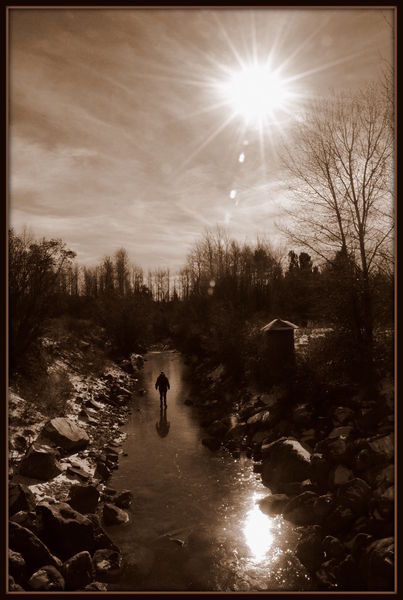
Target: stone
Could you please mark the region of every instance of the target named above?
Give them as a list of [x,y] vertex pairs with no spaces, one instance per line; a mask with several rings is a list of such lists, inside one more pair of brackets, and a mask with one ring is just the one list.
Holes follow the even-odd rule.
[[53,556],[49,549],[33,532],[10,520],[9,523],[9,545],[10,549],[21,554],[26,562],[27,570],[32,573],[32,570],[37,569],[43,566],[48,565],[59,566],[60,562],[57,558]]
[[38,535],[37,516],[35,512],[31,511],[30,512],[24,511],[20,511],[10,516],[10,520],[30,530],[36,535]]
[[349,445],[344,437],[328,437],[321,441],[316,444],[315,449],[315,453],[319,453],[324,455],[329,461],[336,463],[344,462],[349,456]]
[[202,438],[202,444],[212,451],[215,451],[219,449],[221,445],[221,441],[216,438],[210,437],[206,437],[208,438]]
[[377,492],[377,507],[380,514],[385,519],[393,517],[395,502],[395,497],[394,486],[392,485],[385,490],[383,492],[381,487]]
[[264,513],[272,516],[280,514],[283,512],[284,508],[289,501],[289,497],[284,494],[271,494],[258,501],[259,506],[260,510]]
[[72,419],[65,417],[57,417],[47,422],[41,432],[40,437],[41,440],[47,440],[58,447],[62,449],[64,454],[72,454],[87,447],[89,443],[89,438],[85,430],[76,424]]
[[37,505],[37,512],[40,516],[42,520],[44,528],[43,538],[51,549],[59,556],[65,560],[83,550],[91,550],[95,547],[94,530],[92,522],[86,517],[72,508],[69,504],[61,502],[52,505],[48,503],[43,502]]
[[21,582],[25,580],[26,572],[27,568],[26,567],[26,563],[24,557],[18,552],[8,549],[9,574],[13,576],[16,580]]
[[322,548],[325,554],[326,560],[333,559],[342,559],[346,554],[346,550],[342,542],[338,538],[333,536],[327,535],[322,541]]
[[93,560],[96,571],[96,577],[102,580],[108,580],[115,577],[119,574],[121,568],[122,560],[121,554],[117,551],[112,549],[98,549],[93,556]]
[[9,515],[11,516],[20,511],[24,511],[29,512],[35,510],[35,497],[27,486],[23,484],[17,483],[10,483],[9,488]]
[[59,462],[58,463],[59,453],[51,447],[34,443],[30,447],[20,463],[19,473],[24,476],[44,481],[51,479],[59,475],[63,471]]
[[311,456],[311,476],[314,481],[323,489],[327,489],[329,473],[331,466],[328,460],[320,453],[313,453]]
[[240,422],[231,427],[227,432],[225,436],[225,440],[228,441],[234,441],[240,444],[241,444],[243,438],[247,433],[247,424],[242,422]]
[[96,581],[95,581],[85,586],[84,590],[87,591],[99,591],[103,592],[104,591],[108,591],[107,585],[104,583]]
[[98,460],[96,463],[96,468],[94,474],[94,478],[102,481],[106,481],[110,476],[111,475],[111,471],[102,460]]
[[298,405],[294,407],[291,415],[292,422],[296,424],[298,427],[305,428],[310,426],[312,422],[313,416],[313,412],[311,406],[305,403]]
[[349,507],[356,515],[367,510],[369,500],[371,493],[371,488],[363,479],[355,478],[339,486],[338,489],[337,495],[340,501],[343,505]]
[[339,505],[328,515],[326,520],[324,521],[323,526],[326,533],[332,535],[337,535],[345,533],[349,530],[351,526],[354,521],[354,514],[350,508]]
[[75,466],[69,466],[67,469],[67,473],[72,476],[76,478],[77,476],[80,480],[85,481],[89,481],[91,477],[89,473],[83,469],[79,467]]
[[360,570],[367,584],[368,590],[379,591],[393,591],[394,587],[394,537],[386,537],[388,538],[379,539],[369,544],[360,563]]
[[329,474],[328,484],[331,490],[340,485],[341,485],[354,478],[353,472],[349,469],[343,465],[339,464],[332,469]]
[[318,496],[315,501],[312,508],[313,513],[313,517],[314,522],[319,524],[323,524],[326,519],[335,508],[335,501],[334,496],[330,493]]
[[65,587],[65,581],[58,569],[51,565],[46,565],[34,573],[30,578],[28,582],[28,587],[34,591],[64,591]]
[[330,560],[323,562],[320,567],[315,574],[316,578],[320,585],[320,589],[325,589],[323,590],[330,591],[337,590],[338,585],[336,576],[334,572],[335,567],[337,564],[337,559],[330,559]]
[[349,590],[353,591],[362,589],[363,583],[360,577],[358,566],[352,555],[348,554],[339,562],[335,566],[334,571],[338,584],[339,589],[344,590]]
[[109,503],[105,503],[103,509],[103,520],[106,525],[113,525],[126,523],[130,520],[127,512],[114,505]]
[[[310,453],[296,440],[283,437],[269,444],[264,444],[261,449],[263,460],[262,480],[264,485],[271,488],[272,486],[277,487],[283,483],[292,482],[300,482],[311,477],[311,465],[310,461],[311,457]],[[282,491],[279,489],[274,489],[274,491]]]
[[99,490],[93,485],[73,484],[70,489],[70,495],[68,502],[73,509],[83,514],[90,513],[95,513],[97,508],[100,495]]
[[257,413],[249,417],[246,422],[249,429],[256,429],[268,427],[273,424],[273,420],[271,411],[266,410],[262,410]]
[[91,522],[93,526],[94,536],[94,549],[103,549],[107,548],[115,550],[120,550],[116,545],[110,538],[102,527],[100,519],[98,515],[89,513],[86,516]]
[[65,578],[66,590],[75,590],[80,589],[91,583],[93,581],[95,574],[95,570],[91,556],[88,551],[83,551],[76,554],[66,561],[63,566],[63,573]]
[[302,526],[311,525],[315,523],[315,518],[313,508],[318,497],[314,492],[307,491],[291,499],[284,508],[283,513],[284,518],[296,525]]
[[345,425],[347,423],[352,421],[354,416],[354,411],[350,408],[343,406],[339,406],[334,410],[333,415],[333,422],[336,427],[341,425]]
[[8,582],[8,591],[13,592],[25,591],[23,587],[20,584],[16,583],[13,576],[9,575]]
[[321,529],[317,525],[312,527],[307,527],[304,531],[302,537],[298,542],[296,547],[295,554],[301,562],[307,569],[309,572],[313,573],[318,570],[321,564],[324,560],[324,552],[321,543]]
[[389,462],[393,459],[394,455],[394,436],[392,432],[391,434],[384,436],[377,436],[368,440],[369,447],[371,448],[378,458],[380,462]]
[[113,503],[120,508],[129,508],[133,500],[133,495],[131,491],[129,490],[122,490],[115,495],[113,499]]

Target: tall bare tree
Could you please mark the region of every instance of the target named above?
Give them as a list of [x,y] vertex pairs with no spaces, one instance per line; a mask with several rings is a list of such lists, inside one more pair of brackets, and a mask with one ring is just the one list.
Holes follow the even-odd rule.
[[362,300],[362,334],[365,342],[372,346],[373,327],[371,274],[378,269],[390,268],[393,263],[392,235],[393,231],[393,130],[390,119],[390,102],[383,87],[371,84],[357,93],[345,93],[317,101],[298,124],[284,153],[284,164],[291,178],[290,186],[297,204],[290,210],[291,224],[287,231],[293,242],[306,247],[326,261],[331,261],[338,252],[352,260],[355,268],[352,276],[360,281],[360,293]]

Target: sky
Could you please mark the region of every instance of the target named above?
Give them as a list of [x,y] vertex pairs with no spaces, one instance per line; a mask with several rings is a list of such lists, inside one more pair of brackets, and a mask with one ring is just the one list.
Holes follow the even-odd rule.
[[[79,264],[94,265],[123,246],[132,260],[146,269],[158,267],[181,268],[191,247],[207,228],[222,226],[237,240],[253,242],[259,234],[275,244],[285,243],[278,228],[287,205],[286,176],[280,166],[278,150],[292,124],[311,99],[363,86],[366,81],[381,78],[385,65],[393,62],[393,15],[390,9],[167,9],[70,9],[10,9],[9,99],[9,223],[18,231],[27,226],[36,236],[62,238],[76,254]],[[251,65],[267,65],[281,83],[276,97],[273,79],[266,99],[278,101],[269,114],[247,117],[241,109],[250,99],[247,86],[255,80],[235,79],[240,72],[250,73]]]

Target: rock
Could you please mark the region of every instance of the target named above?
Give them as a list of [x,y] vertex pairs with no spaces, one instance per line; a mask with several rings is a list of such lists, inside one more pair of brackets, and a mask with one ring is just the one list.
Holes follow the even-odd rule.
[[271,412],[267,410],[260,410],[258,413],[254,414],[248,418],[246,422],[249,429],[256,429],[268,427],[273,424],[273,420]]
[[335,565],[334,572],[338,583],[338,587],[343,590],[353,590],[351,591],[362,589],[362,580],[361,580],[357,564],[353,557],[349,554],[339,562]]
[[330,489],[333,489],[338,486],[341,485],[354,478],[353,472],[349,469],[343,465],[339,464],[330,471],[329,475],[328,484]]
[[312,508],[313,514],[313,518],[314,522],[319,524],[323,524],[326,519],[335,508],[335,500],[332,494],[328,493],[317,497]]
[[394,537],[388,537],[377,540],[369,544],[360,563],[360,570],[364,579],[366,580],[368,590],[381,591],[392,591],[394,588]]
[[260,510],[264,513],[272,516],[277,515],[282,513],[285,507],[289,500],[288,496],[284,494],[271,494],[261,499],[258,503]]
[[92,559],[90,553],[87,551],[83,551],[73,556],[64,563],[63,568],[63,573],[65,578],[66,588],[68,590],[75,590],[80,589],[91,583],[94,579],[95,571]]
[[322,589],[330,591],[337,590],[337,579],[335,574],[334,569],[337,564],[337,559],[331,559],[331,560],[323,562],[319,569],[315,573],[317,579]]
[[358,561],[364,556],[365,549],[370,545],[373,540],[373,536],[366,533],[359,533],[353,537],[353,539],[345,543],[346,547],[348,547],[352,556]]
[[307,569],[311,573],[315,572],[320,566],[324,559],[324,552],[321,543],[321,530],[319,526],[314,526],[305,529],[301,538],[297,544],[295,552],[296,555],[301,562]]
[[378,510],[381,516],[386,519],[393,516],[395,501],[394,503],[395,498],[394,485],[390,485],[384,492],[381,487],[377,492],[376,496]]
[[95,514],[88,513],[86,516],[91,522],[93,526],[94,536],[94,549],[103,549],[107,548],[115,550],[119,551],[119,549],[110,538],[101,526],[101,522],[99,516]]
[[74,421],[66,417],[57,417],[47,422],[41,432],[40,437],[41,440],[47,440],[58,447],[62,449],[64,454],[72,454],[87,447],[89,443],[89,438],[85,430],[77,425]]
[[363,480],[359,478],[355,478],[339,486],[337,494],[340,501],[343,505],[349,507],[356,515],[367,510],[368,504],[370,498],[371,490],[370,486]]
[[314,492],[307,491],[291,499],[284,508],[283,515],[285,519],[296,525],[314,525],[315,519],[313,508],[318,497]]
[[336,463],[345,462],[349,457],[349,446],[345,437],[328,437],[321,441],[316,444],[315,449],[315,453],[319,453],[324,455],[329,461]]
[[125,511],[114,505],[109,503],[105,503],[103,509],[103,520],[106,525],[111,525],[127,523],[129,520],[129,515]]
[[83,469],[79,467],[74,466],[70,466],[66,469],[68,474],[74,476],[72,477],[77,477],[83,481],[89,481],[91,477],[89,473]]
[[97,488],[93,485],[86,485],[76,484],[71,486],[70,491],[70,497],[68,502],[72,508],[83,514],[88,513],[95,513],[97,508],[100,494]]
[[52,555],[48,547],[31,531],[10,520],[9,523],[9,545],[12,550],[21,554],[25,560],[28,572],[32,573],[32,570],[37,569],[45,565],[59,566],[60,562],[57,558]]
[[9,575],[8,582],[9,591],[12,592],[14,592],[25,591],[23,587],[20,584],[16,583],[13,576]]
[[111,475],[111,471],[106,465],[103,461],[99,460],[96,463],[96,468],[94,474],[94,478],[102,481],[106,481],[110,476]]
[[53,565],[46,565],[34,573],[29,580],[28,583],[29,588],[34,591],[63,591],[65,588],[65,582],[63,577],[59,571]]
[[228,426],[223,422],[219,420],[216,420],[211,423],[207,429],[208,432],[210,436],[219,438],[223,438],[228,430]]
[[21,462],[19,469],[19,473],[24,476],[45,481],[53,478],[59,475],[63,471],[59,462],[58,463],[59,453],[51,447],[34,443],[30,447]]
[[108,591],[107,585],[104,583],[96,581],[93,582],[89,584],[90,585],[85,586],[84,590],[89,591],[99,591],[103,592],[104,591]]
[[381,470],[377,475],[375,479],[375,486],[378,488],[382,486],[388,487],[394,483],[394,477],[395,469],[393,464],[391,464]]
[[131,491],[129,490],[123,490],[119,492],[118,492],[114,498],[113,499],[113,503],[117,506],[121,508],[129,508],[133,500],[133,495]]
[[10,483],[9,488],[9,497],[8,501],[9,507],[9,515],[11,516],[20,511],[24,511],[29,512],[35,510],[35,497],[27,486],[19,483]]
[[202,438],[202,444],[212,451],[215,451],[219,449],[221,445],[221,441],[216,438],[210,437],[206,437],[208,438]]
[[277,487],[283,483],[292,482],[299,482],[311,477],[311,472],[310,453],[296,440],[288,438],[280,438],[280,439],[267,445],[263,445],[261,450],[263,459],[263,465],[262,478],[263,484],[269,487],[273,486]]
[[225,441],[232,441],[241,444],[244,436],[247,434],[247,424],[242,422],[237,423],[228,430],[225,436]]
[[313,418],[313,414],[312,407],[305,403],[303,404],[299,404],[293,408],[291,416],[292,422],[296,424],[298,427],[305,428],[310,426]]
[[108,580],[115,577],[119,574],[122,562],[121,554],[118,551],[110,549],[99,549],[94,553],[93,560],[96,571],[96,577],[102,580]]
[[19,524],[19,525],[28,529],[38,536],[37,517],[36,512],[30,511],[31,512],[23,511],[19,511],[10,517],[10,520],[14,522]]
[[322,548],[325,554],[326,560],[333,559],[342,559],[346,555],[346,551],[344,546],[340,540],[336,537],[328,535],[322,541]]
[[37,505],[37,512],[42,519],[44,530],[43,538],[51,549],[59,556],[65,560],[78,553],[84,550],[91,550],[95,547],[94,528],[92,522],[86,517],[72,508],[69,504],[61,502],[52,505],[43,502]]
[[8,549],[9,574],[13,576],[16,580],[22,582],[25,580],[27,568],[26,567],[26,563],[24,557],[18,552]]
[[327,459],[325,458],[323,454],[317,453],[313,453],[311,456],[311,475],[312,479],[318,484],[321,489],[327,489],[329,473],[331,466]]
[[377,436],[368,440],[369,447],[370,447],[378,458],[380,462],[386,463],[391,461],[394,456],[394,436],[391,432],[391,434],[384,436]]

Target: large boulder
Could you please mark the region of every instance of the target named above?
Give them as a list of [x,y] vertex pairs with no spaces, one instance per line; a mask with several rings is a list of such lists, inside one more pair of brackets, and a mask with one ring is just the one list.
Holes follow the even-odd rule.
[[285,519],[296,525],[303,526],[315,524],[315,515],[313,509],[318,497],[314,492],[306,491],[290,500],[284,508],[283,515]]
[[283,483],[292,482],[300,482],[310,478],[311,474],[311,465],[310,461],[311,457],[310,453],[295,439],[283,437],[269,444],[263,444],[261,450],[263,459],[262,478],[263,484],[269,487],[277,487]]
[[28,581],[28,588],[34,591],[64,591],[65,587],[65,581],[58,569],[51,565],[46,565],[34,573]]
[[367,547],[365,552],[360,561],[360,570],[367,583],[368,590],[379,591],[392,591],[394,588],[394,537],[387,537],[373,542]]
[[44,481],[51,479],[59,475],[62,471],[61,465],[58,461],[60,454],[54,449],[48,446],[35,443],[30,446],[30,447],[20,464],[19,473],[24,476]]
[[83,514],[90,513],[95,513],[97,508],[100,494],[98,489],[93,485],[73,484],[70,489],[70,495],[68,502],[75,510]]
[[285,494],[271,494],[261,499],[258,503],[260,510],[264,513],[269,515],[274,516],[282,513],[285,507],[289,501],[289,497]]
[[28,573],[45,565],[52,565],[56,567],[60,566],[60,561],[52,554],[47,546],[31,531],[10,520],[9,523],[9,546],[12,550],[21,554],[26,562]]
[[11,516],[20,511],[25,511],[29,512],[35,510],[35,498],[32,492],[26,485],[18,483],[10,483],[9,488],[9,515]]
[[316,525],[314,526],[305,528],[301,537],[297,544],[295,552],[296,555],[302,564],[306,567],[308,571],[312,573],[318,570],[321,564],[324,560],[324,553],[321,541],[322,536],[320,527]]
[[93,550],[95,546],[94,527],[92,523],[89,519],[73,509],[69,504],[64,503],[51,504],[44,502],[37,505],[37,513],[42,518],[44,532],[42,536],[52,551],[65,560],[77,553],[84,550]]
[[87,551],[83,551],[73,556],[64,563],[63,568],[63,573],[65,578],[66,588],[68,590],[75,590],[83,588],[93,581],[95,573],[94,565],[90,553]]
[[113,525],[127,523],[129,520],[129,515],[123,510],[117,506],[109,503],[105,503],[103,509],[103,520],[106,525]]
[[93,558],[97,579],[103,581],[107,581],[117,576],[120,571],[122,563],[122,557],[119,551],[111,549],[99,549],[94,553]]
[[89,438],[85,430],[71,419],[66,417],[57,417],[47,422],[41,432],[39,439],[48,441],[52,444],[62,449],[64,454],[71,454],[83,449],[86,448],[89,443]]

